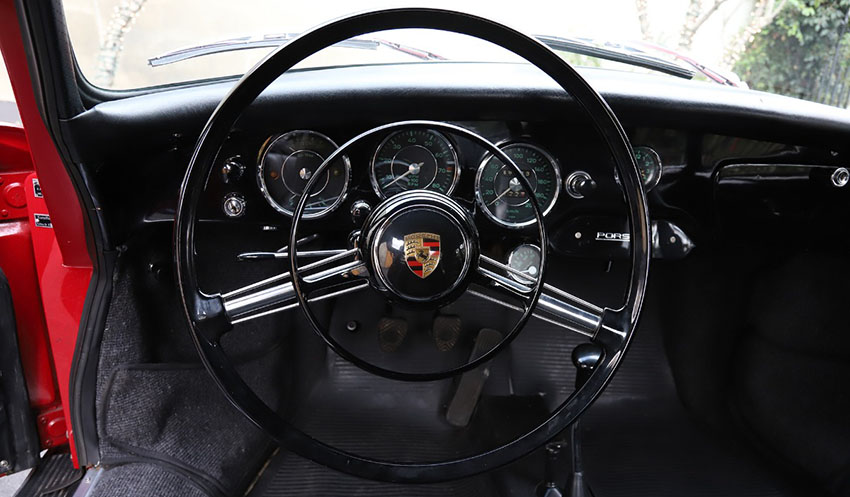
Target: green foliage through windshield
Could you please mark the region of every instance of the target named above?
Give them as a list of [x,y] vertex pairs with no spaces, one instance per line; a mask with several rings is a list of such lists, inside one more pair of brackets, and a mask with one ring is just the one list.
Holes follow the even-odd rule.
[[850,0],[790,0],[772,23],[752,38],[735,67],[735,71],[755,89],[778,93],[846,108],[850,102],[850,33],[847,28],[850,11]]

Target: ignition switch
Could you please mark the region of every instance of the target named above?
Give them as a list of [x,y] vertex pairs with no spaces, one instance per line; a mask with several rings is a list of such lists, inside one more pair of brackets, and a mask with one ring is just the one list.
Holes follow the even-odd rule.
[[223,201],[222,208],[225,215],[230,218],[238,218],[244,215],[246,207],[246,202],[243,196],[236,193],[231,193],[226,195]]

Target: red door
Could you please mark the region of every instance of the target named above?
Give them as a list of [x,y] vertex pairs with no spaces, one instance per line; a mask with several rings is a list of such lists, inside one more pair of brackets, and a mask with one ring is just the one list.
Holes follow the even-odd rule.
[[[0,44],[6,71],[0,71],[0,78],[9,78],[0,85],[0,120],[13,123],[0,122],[0,266],[8,283],[20,364],[23,371],[18,373],[28,399],[33,426],[38,434],[34,444],[42,449],[68,445],[75,460],[73,430],[70,421],[69,389],[80,321],[92,273],[92,267],[86,235],[83,211],[75,190],[39,109],[33,89],[38,83],[31,76],[14,0],[0,0]],[[9,468],[0,467],[0,474],[23,468],[25,457],[15,460],[6,458]],[[9,90],[14,94],[17,110],[12,105]],[[26,434],[14,433],[19,439]]]

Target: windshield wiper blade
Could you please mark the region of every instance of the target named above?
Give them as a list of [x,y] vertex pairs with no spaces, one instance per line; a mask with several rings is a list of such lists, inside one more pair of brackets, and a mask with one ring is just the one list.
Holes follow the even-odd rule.
[[666,54],[689,65],[714,82],[719,84],[736,87],[746,86],[738,79],[734,79],[726,75],[719,71],[709,67],[686,55],[670,49],[661,46],[646,42],[639,42],[640,45],[649,49]]
[[[176,50],[157,56],[148,59],[148,64],[153,67],[161,66],[208,55],[244,50],[262,48],[274,48],[290,42],[301,35],[297,33],[280,34],[256,36],[249,36],[227,39],[200,45],[188,47]],[[335,44],[334,46],[370,50],[376,50],[381,46],[389,48],[423,60],[446,60],[446,58],[432,52],[381,39],[352,38]]]
[[601,44],[591,39],[581,38],[568,38],[545,35],[535,35],[536,39],[553,50],[562,51],[618,62],[640,67],[690,80],[695,76],[695,72],[674,63],[647,54],[628,45],[616,44],[608,42]]

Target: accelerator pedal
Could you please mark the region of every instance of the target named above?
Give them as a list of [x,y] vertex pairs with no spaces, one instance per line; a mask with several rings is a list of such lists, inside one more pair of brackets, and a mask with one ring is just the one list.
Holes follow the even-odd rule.
[[[454,395],[447,409],[446,418],[451,425],[458,427],[467,427],[480,397],[485,382],[490,375],[489,364],[486,363],[462,375]],[[470,357],[470,362],[498,345],[503,338],[501,333],[492,329],[485,328],[480,330],[476,338],[474,347]]]

